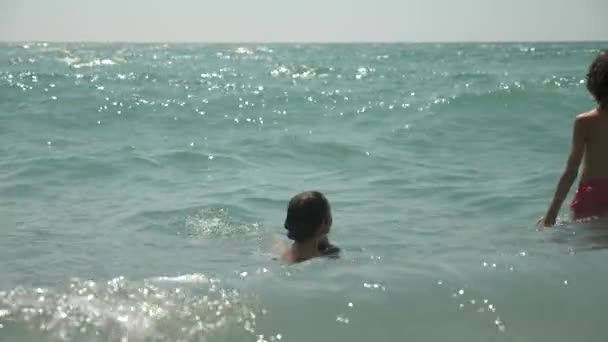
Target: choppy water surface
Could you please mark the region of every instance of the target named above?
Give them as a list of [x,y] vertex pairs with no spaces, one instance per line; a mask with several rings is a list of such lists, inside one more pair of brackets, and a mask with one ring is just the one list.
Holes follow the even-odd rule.
[[[594,106],[584,89],[584,73],[599,44],[303,45],[114,45],[33,43],[0,45],[0,86],[0,341],[442,341],[604,341],[605,233],[600,229],[563,224],[554,231],[536,232],[534,222],[546,208],[566,155],[573,115]],[[274,240],[283,234],[282,223],[288,198],[309,188],[325,191],[335,211],[332,238],[345,252],[340,260],[317,260],[290,268],[275,260]]]

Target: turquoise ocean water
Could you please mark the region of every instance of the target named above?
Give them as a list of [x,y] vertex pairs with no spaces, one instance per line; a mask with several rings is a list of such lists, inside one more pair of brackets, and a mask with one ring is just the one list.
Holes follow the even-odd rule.
[[[584,87],[585,68],[603,43],[542,44],[226,45],[0,44],[0,341],[575,341],[605,341],[607,265],[602,232],[563,223],[553,230],[538,233],[533,224],[546,208],[567,153],[573,115],[594,106]],[[284,237],[282,226],[287,200],[300,190],[323,190],[333,205],[334,223],[331,239],[344,250],[340,260],[319,260],[288,267],[275,260],[274,239]]]

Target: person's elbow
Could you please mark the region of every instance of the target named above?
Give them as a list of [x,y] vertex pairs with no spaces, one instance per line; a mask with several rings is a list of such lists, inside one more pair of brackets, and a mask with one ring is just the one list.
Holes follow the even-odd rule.
[[564,171],[561,178],[565,181],[573,181],[577,178],[578,174],[578,167],[569,167],[564,170]]

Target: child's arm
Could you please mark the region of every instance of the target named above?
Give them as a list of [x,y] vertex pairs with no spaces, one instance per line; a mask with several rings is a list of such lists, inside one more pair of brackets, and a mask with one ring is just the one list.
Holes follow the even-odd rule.
[[538,222],[543,224],[546,228],[554,225],[561,206],[567,196],[570,189],[577,177],[581,161],[584,154],[586,137],[584,123],[584,117],[581,115],[576,118],[573,131],[571,150],[565,169],[559,180],[553,199],[544,217]]

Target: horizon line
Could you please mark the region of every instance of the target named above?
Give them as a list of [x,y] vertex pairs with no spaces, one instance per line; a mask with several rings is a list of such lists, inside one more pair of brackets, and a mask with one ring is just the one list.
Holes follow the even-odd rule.
[[236,44],[253,45],[258,44],[281,45],[325,45],[334,44],[338,45],[377,44],[471,44],[536,44],[565,43],[608,43],[608,40],[597,39],[581,40],[477,40],[447,40],[409,41],[405,40],[367,41],[338,41],[316,41],[312,40],[308,41],[256,41],[252,40],[234,41],[166,41],[144,40],[140,41],[118,40],[41,40],[35,39],[31,40],[11,39],[0,39],[0,43],[29,44],[110,44],[167,44],[183,45],[187,44],[216,45],[231,45]]

